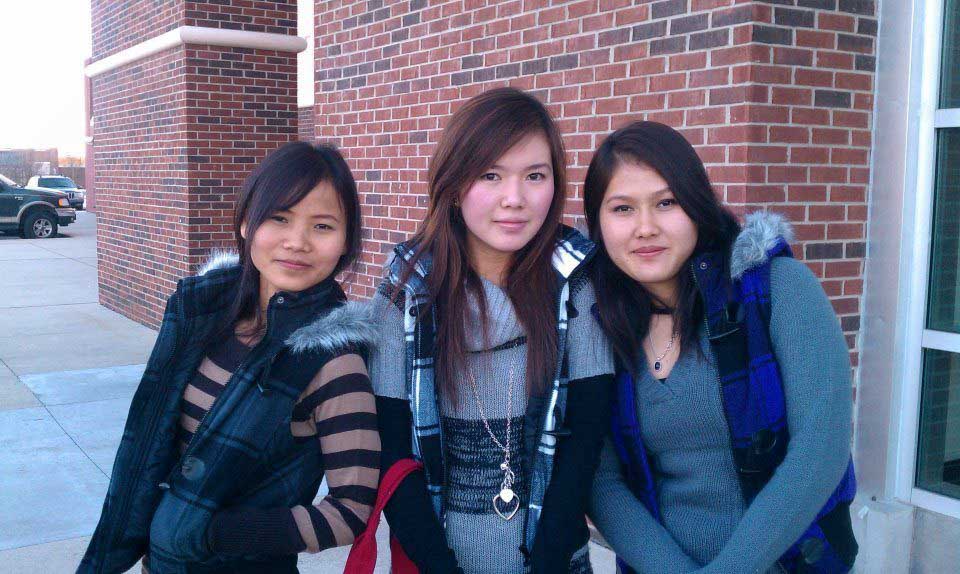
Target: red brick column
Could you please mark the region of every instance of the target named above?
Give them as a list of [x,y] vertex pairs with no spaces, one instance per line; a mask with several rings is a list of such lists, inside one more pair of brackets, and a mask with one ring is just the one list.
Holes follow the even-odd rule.
[[[153,327],[160,322],[164,302],[180,278],[194,272],[211,249],[232,243],[231,217],[236,194],[244,177],[268,151],[296,138],[297,124],[295,52],[241,46],[245,40],[228,45],[208,45],[185,41],[92,76],[93,143],[97,193],[100,303]],[[93,68],[164,33],[173,34],[183,26],[295,36],[296,32],[295,0],[216,2],[129,0],[92,0]]]
[[397,2],[365,0],[350,2],[319,1],[316,5],[316,138],[341,145],[359,181],[368,233],[361,271],[351,290],[360,297],[372,294],[388,249],[408,236],[425,213],[425,167],[446,118],[465,99],[493,86],[510,85],[533,91],[548,104],[566,135],[571,179],[570,220],[580,218],[583,177],[595,146],[611,131],[635,119],[657,120],[677,127],[697,146],[722,197],[739,211],[763,208],[786,213],[797,228],[796,252],[821,278],[842,320],[855,361],[859,322],[876,26],[874,0],[779,0],[774,4],[728,0],[669,0],[641,4],[628,0],[549,1],[519,0],[506,2],[415,0]]

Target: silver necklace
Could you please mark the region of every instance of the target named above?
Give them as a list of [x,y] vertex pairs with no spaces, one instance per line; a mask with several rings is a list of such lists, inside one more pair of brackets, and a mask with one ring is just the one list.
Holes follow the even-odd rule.
[[[663,353],[656,357],[654,364],[654,370],[658,372],[662,369],[662,361],[665,357],[673,348],[677,332],[673,331],[669,342],[666,348]],[[656,352],[654,346],[652,334],[648,334],[649,341],[652,349]]]
[[486,417],[472,371],[468,368],[468,377],[471,387],[482,421],[487,433],[496,445],[504,454],[504,461],[499,465],[504,474],[499,493],[492,498],[493,509],[503,520],[508,521],[516,514],[520,506],[519,498],[512,489],[516,477],[510,466],[510,455],[514,367],[510,367],[506,424],[506,447],[499,441],[493,432]]

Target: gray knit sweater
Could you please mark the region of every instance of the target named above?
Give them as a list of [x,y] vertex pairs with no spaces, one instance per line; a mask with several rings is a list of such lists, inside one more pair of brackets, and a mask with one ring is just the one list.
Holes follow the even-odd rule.
[[[504,521],[493,512],[492,499],[499,492],[503,474],[499,467],[504,455],[487,433],[466,372],[459,384],[459,399],[456,405],[442,396],[439,404],[444,441],[446,472],[445,505],[445,527],[447,542],[457,558],[459,566],[468,574],[523,574],[525,570],[520,552],[526,510],[522,507],[510,521]],[[526,343],[512,304],[504,291],[491,282],[483,280],[488,316],[488,340],[483,340],[478,320],[474,319],[467,334],[468,366],[476,384],[483,411],[496,438],[505,446],[507,419],[511,425],[510,440],[511,464],[517,480],[513,487],[522,502],[529,500],[529,486],[526,475],[530,461],[523,447],[523,428],[527,399],[525,388]],[[571,381],[613,372],[612,354],[606,339],[589,310],[594,301],[593,289],[588,283],[573,296],[573,304],[580,312],[570,319],[568,330],[568,355]],[[403,319],[399,309],[380,294],[374,298],[375,313],[381,318],[381,338],[370,355],[370,371],[377,396],[406,399],[403,365]],[[569,572],[579,574],[591,572],[588,551],[585,546],[574,554]],[[512,407],[507,411],[509,385],[513,388]],[[475,317],[479,307],[474,300],[471,305]]]
[[702,572],[743,573],[780,572],[774,562],[807,528],[843,476],[849,457],[851,406],[850,364],[845,341],[832,307],[814,274],[801,262],[788,258],[775,258],[771,271],[772,312],[770,330],[773,347],[781,368],[791,440],[785,460],[748,509],[744,506],[733,461],[728,431],[723,412],[715,361],[703,332],[696,344],[686,346],[666,381],[661,383],[647,372],[636,383],[637,407],[643,441],[651,456],[664,524],[658,523],[627,487],[610,441],[605,445],[591,500],[591,518],[620,557],[640,573]]

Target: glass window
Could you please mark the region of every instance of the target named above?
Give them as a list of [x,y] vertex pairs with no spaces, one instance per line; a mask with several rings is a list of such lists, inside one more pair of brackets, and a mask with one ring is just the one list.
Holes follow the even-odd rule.
[[46,177],[40,179],[39,185],[43,187],[60,189],[61,188],[72,188],[76,187],[73,181],[65,177]]
[[923,371],[923,386],[921,398],[921,419],[920,423],[916,483],[919,488],[960,499],[960,354],[926,348],[924,352]]
[[960,127],[938,130],[938,146],[935,182],[930,275],[927,315],[927,329],[960,333]]
[[960,108],[960,0],[945,0],[944,27],[944,40],[942,50],[940,108]]
[[[920,406],[915,483],[918,488],[960,500],[960,124],[953,115],[945,115],[936,132],[936,148],[930,244],[929,278],[925,326],[929,335],[935,336],[936,348],[923,348]],[[960,0],[944,0],[945,7],[941,61],[939,109],[960,109]]]

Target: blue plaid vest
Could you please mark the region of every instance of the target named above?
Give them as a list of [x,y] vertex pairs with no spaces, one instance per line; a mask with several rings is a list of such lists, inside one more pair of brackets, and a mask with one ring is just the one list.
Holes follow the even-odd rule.
[[[766,260],[749,268],[735,281],[730,279],[729,269],[722,254],[716,252],[703,254],[692,261],[691,271],[704,304],[706,331],[717,364],[724,410],[742,493],[748,505],[767,483],[785,456],[790,437],[787,425],[784,392],[779,368],[769,336],[770,304],[770,261],[777,256],[793,257],[789,245],[781,236],[767,252]],[[779,564],[789,573],[843,574],[851,570],[857,549],[850,524],[849,506],[857,490],[852,460],[839,484],[808,529],[779,559]],[[612,420],[614,444],[631,489],[653,515],[661,519],[652,468],[641,437],[637,417],[633,376],[625,369],[618,369]],[[635,572],[620,559],[617,565],[624,574]]]

